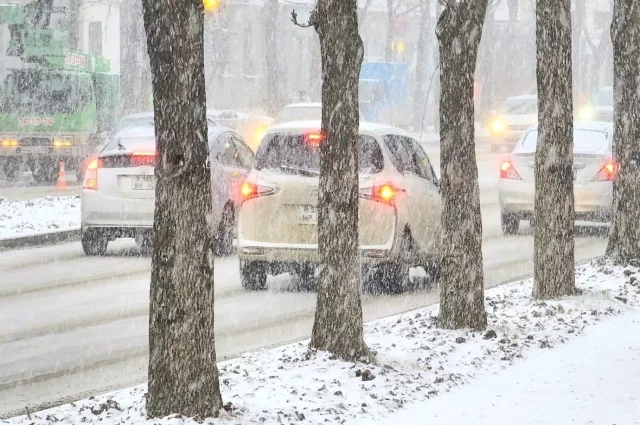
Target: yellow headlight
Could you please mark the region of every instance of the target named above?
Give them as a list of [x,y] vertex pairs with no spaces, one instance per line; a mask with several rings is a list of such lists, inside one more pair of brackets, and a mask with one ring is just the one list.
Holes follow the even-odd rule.
[[18,141],[14,139],[2,139],[0,142],[0,146],[5,147],[17,147],[18,145]]
[[494,133],[499,133],[503,132],[506,128],[506,127],[505,123],[501,120],[499,119],[495,119],[491,124],[491,131]]
[[72,142],[69,140],[58,138],[54,138],[53,145],[55,147],[68,147],[72,146]]
[[584,106],[586,107],[581,108],[578,115],[579,120],[585,121],[589,121],[593,119],[595,114],[593,108],[589,106]]

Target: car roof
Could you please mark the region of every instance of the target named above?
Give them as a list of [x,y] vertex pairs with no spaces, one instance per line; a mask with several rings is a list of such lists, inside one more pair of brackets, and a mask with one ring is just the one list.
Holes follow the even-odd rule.
[[[267,134],[280,133],[295,133],[302,132],[319,131],[321,127],[321,120],[313,120],[311,121],[299,121],[282,123],[272,126],[267,132]],[[382,136],[390,133],[408,135],[406,131],[400,128],[389,125],[367,122],[361,122],[359,128],[360,132],[368,133]]]
[[114,137],[121,138],[146,137],[153,137],[155,132],[154,127],[146,126],[136,126],[134,127],[128,127],[121,130],[114,135]]
[[[599,131],[609,133],[613,133],[613,123],[609,122],[599,121],[575,121],[573,125],[574,125],[574,130],[580,130]],[[538,125],[533,125],[529,130],[534,131],[538,129]]]
[[527,94],[525,95],[521,95],[509,97],[507,100],[535,100],[537,99],[537,95]]
[[317,102],[307,102],[303,103],[294,103],[286,105],[283,109],[286,108],[292,108],[311,107],[321,107],[321,103]]

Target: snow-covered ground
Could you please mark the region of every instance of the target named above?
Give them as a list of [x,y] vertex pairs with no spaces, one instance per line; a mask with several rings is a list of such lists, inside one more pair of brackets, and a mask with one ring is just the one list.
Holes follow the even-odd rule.
[[22,201],[10,201],[5,198],[0,198],[0,239],[4,239],[65,230],[78,229],[80,225],[80,197],[56,197],[46,196],[48,197]]
[[[260,423],[271,424],[294,423],[326,424],[379,423],[401,423],[397,415],[428,411],[433,404],[435,412],[446,413],[452,404],[468,415],[473,409],[462,409],[465,398],[481,392],[487,401],[492,394],[506,394],[511,389],[521,391],[520,405],[527,402],[528,388],[518,388],[513,379],[526,380],[516,371],[530,369],[536,371],[544,367],[567,370],[572,366],[566,361],[560,365],[547,365],[544,356],[581,334],[593,325],[612,326],[618,322],[611,319],[621,314],[636,321],[640,298],[640,274],[636,268],[623,268],[599,261],[579,267],[576,277],[582,295],[551,302],[535,302],[530,299],[531,280],[517,282],[486,291],[486,298],[489,326],[486,332],[446,331],[435,328],[438,306],[429,307],[369,323],[365,327],[365,341],[378,354],[375,364],[348,363],[337,360],[324,353],[308,351],[306,341],[274,349],[247,354],[219,365],[222,391],[228,410],[223,411],[220,418],[206,421],[212,424]],[[10,424],[78,423],[105,424],[130,423],[168,424],[195,423],[189,419],[172,417],[163,420],[146,421],[144,402],[145,386],[142,385],[9,420]],[[615,405],[600,404],[600,411],[608,419],[619,415],[619,424],[631,424],[635,410],[627,413]],[[462,412],[459,421],[443,422],[443,415],[430,420],[425,413],[410,422],[418,424],[448,423],[465,424]],[[585,357],[591,348],[588,335],[581,344],[580,351]],[[500,416],[503,420],[492,423],[533,423],[518,417],[513,420]],[[537,398],[555,398],[554,391],[540,392],[538,388]],[[507,387],[495,388],[485,386],[493,379]],[[579,367],[576,371],[574,390],[579,390]],[[612,398],[617,388],[603,387]],[[515,378],[509,378],[509,369],[515,371]],[[577,394],[578,398],[587,398],[591,394]],[[629,395],[622,392],[619,399],[626,399]],[[468,424],[481,423],[472,418]],[[457,388],[469,383],[468,389]],[[460,400],[453,396],[462,393]],[[567,423],[551,419],[553,423]]]

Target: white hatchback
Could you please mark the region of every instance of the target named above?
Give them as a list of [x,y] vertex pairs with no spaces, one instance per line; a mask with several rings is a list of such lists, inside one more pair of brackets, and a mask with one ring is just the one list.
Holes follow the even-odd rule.
[[[610,222],[612,215],[613,182],[618,168],[612,157],[612,140],[613,128],[611,123],[601,122],[574,122],[574,144],[573,167],[575,211],[577,221]],[[505,234],[513,234],[518,231],[521,220],[533,220],[535,191],[535,156],[538,135],[537,126],[532,126],[520,140],[508,159],[501,163],[499,185],[499,199],[502,229]]]
[[[156,151],[154,127],[127,128],[117,133],[94,158],[89,161],[85,173],[81,201],[81,239],[84,252],[88,255],[102,255],[106,250],[109,242],[118,238],[135,238],[140,249],[147,252],[151,249],[155,198],[155,182],[154,169],[156,158]],[[219,256],[231,254],[235,232],[239,186],[251,167],[254,155],[239,135],[232,130],[219,127],[209,127],[208,138],[210,156],[215,159],[210,168],[212,173],[211,192],[214,202],[214,222],[219,222],[216,251]]]
[[[394,127],[361,122],[359,142],[360,217],[359,236],[365,282],[384,292],[397,292],[405,288],[409,281],[409,266],[421,266],[429,272],[436,271],[439,264],[441,248],[441,203],[438,179],[423,148],[403,130]],[[320,122],[310,121],[276,125],[268,131],[256,155],[254,166],[241,187],[242,202],[239,212],[238,251],[242,286],[247,290],[266,289],[267,275],[295,271],[303,288],[313,290],[315,270],[318,261],[317,244],[317,217],[319,166]]]

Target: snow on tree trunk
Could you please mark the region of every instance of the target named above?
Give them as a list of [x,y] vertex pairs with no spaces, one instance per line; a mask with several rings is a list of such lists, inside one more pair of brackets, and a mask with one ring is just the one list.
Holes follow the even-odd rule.
[[165,0],[143,0],[145,26],[151,63],[158,159],[154,170],[157,180],[154,223],[154,245],[152,259],[149,322],[149,358],[147,412],[149,417],[163,417],[172,413],[202,418],[214,416],[222,404],[216,360],[214,332],[214,296],[211,211],[210,176],[208,169],[208,151],[205,94],[203,38],[203,6],[201,0],[176,2]]
[[280,101],[280,92],[278,74],[278,54],[277,29],[279,6],[278,0],[269,0],[265,2],[265,24],[264,28],[265,34],[264,40],[265,64],[265,70],[266,74],[264,92],[266,97],[267,111],[268,115],[275,116],[279,111],[281,106]]
[[484,307],[484,289],[482,251],[482,229],[477,164],[475,154],[473,84],[477,56],[488,0],[468,0],[460,3],[449,3],[442,12],[437,24],[436,34],[438,38],[441,75],[440,108],[441,166],[443,249],[439,326],[448,329],[470,328],[481,330],[486,327],[487,319]]
[[318,243],[320,265],[317,304],[310,347],[328,351],[339,357],[353,359],[365,355],[367,351],[363,336],[363,321],[361,299],[361,282],[358,223],[359,217],[359,193],[357,147],[359,130],[358,80],[364,53],[363,43],[358,33],[357,0],[319,0],[312,18],[320,43],[323,81],[322,86],[322,132],[326,138],[320,142],[320,165]]
[[573,116],[571,42],[572,38],[571,23],[571,0],[538,0],[536,10],[538,113],[538,137],[535,158],[535,196],[534,275],[533,298],[548,299],[575,293],[574,234],[575,213],[572,170],[573,162]]
[[611,37],[613,45],[614,67],[614,157],[620,166],[619,172],[614,183],[613,221],[612,232],[606,254],[624,262],[634,259],[640,259],[640,227],[637,222],[640,215],[640,147],[637,143],[640,139],[640,78],[640,6],[636,0],[616,0],[614,4],[614,13],[611,28]]

